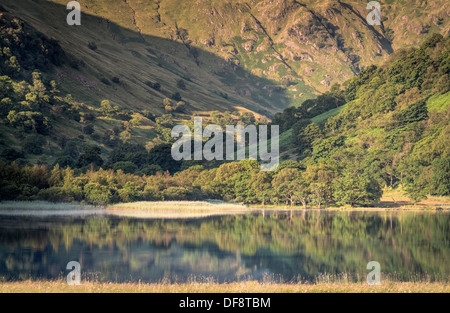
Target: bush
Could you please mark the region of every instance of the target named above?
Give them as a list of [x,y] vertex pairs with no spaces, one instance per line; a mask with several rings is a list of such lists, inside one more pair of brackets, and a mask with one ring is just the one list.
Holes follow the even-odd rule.
[[150,81],[146,81],[145,84],[151,88],[156,90],[159,91],[161,90],[161,84],[157,82],[154,83]]
[[158,91],[162,90],[161,89],[161,84],[157,82],[156,81],[153,85],[153,89],[157,90]]
[[83,126],[82,132],[87,135],[92,135],[94,132],[94,126],[90,124],[86,124],[88,125]]
[[45,144],[45,139],[41,136],[35,135],[37,136],[30,136],[25,139],[23,143],[24,151],[27,153],[36,155],[40,155],[44,152],[42,148]]
[[114,105],[108,100],[104,100],[101,102],[100,111],[103,116],[110,118],[111,118],[118,113],[119,109],[120,108],[116,105]]
[[111,85],[110,81],[107,79],[103,77],[103,78],[100,79],[101,82],[106,85]]
[[446,158],[444,159],[437,159],[433,161],[433,174],[431,180],[431,184],[432,194],[442,196],[446,196],[450,195],[450,158]]
[[135,173],[137,170],[138,169],[136,165],[133,163],[129,161],[120,161],[122,162],[118,162],[114,163],[113,168],[114,171],[121,170],[125,173]]
[[53,167],[57,164],[59,164],[60,168],[65,168],[69,167],[73,168],[75,164],[75,162],[73,158],[69,156],[63,156],[58,158],[57,158],[54,164],[53,163]]
[[168,187],[164,192],[164,198],[165,200],[174,201],[185,200],[188,193],[187,189],[183,187]]
[[163,169],[159,165],[151,164],[142,171],[142,173],[148,176],[156,175],[157,172],[163,173]]
[[177,93],[172,94],[171,98],[176,101],[181,101],[182,99],[181,94],[179,92],[175,92]]
[[113,77],[112,80],[113,83],[119,84],[120,83],[120,79],[117,77]]
[[24,156],[23,152],[17,151],[11,148],[7,148],[9,149],[5,149],[0,155],[0,158],[3,160],[10,161],[14,161],[21,158],[24,158]]
[[421,100],[411,104],[405,109],[399,112],[398,117],[399,120],[402,125],[406,124],[420,121],[426,119],[428,116],[428,112],[426,102],[423,100]]
[[146,117],[146,118],[151,120],[154,121],[155,121],[156,116],[153,114],[148,110],[143,110],[142,113],[142,115]]
[[97,183],[90,183],[86,185],[85,185],[84,189],[85,195],[85,199],[90,203],[97,205],[103,205],[111,203],[113,199],[113,195],[110,189]]
[[39,112],[32,112],[28,111],[22,112],[10,111],[7,118],[10,123],[13,127],[21,127],[25,132],[29,132],[33,131],[39,134],[45,134],[49,131],[51,127],[48,118],[44,116]]
[[119,193],[120,201],[125,202],[131,202],[136,201],[139,197],[140,195],[138,190],[133,182],[127,182],[123,188],[118,191]]
[[96,51],[98,48],[96,43],[94,42],[89,42],[88,44],[88,48],[94,51]]
[[37,196],[39,198],[37,199],[53,202],[70,202],[75,200],[73,196],[69,195],[63,188],[59,187],[51,187],[49,188],[40,190]]
[[84,120],[87,121],[94,121],[96,120],[96,116],[94,114],[87,112],[88,113],[84,113]]
[[95,166],[99,166],[103,165],[103,160],[101,157],[101,151],[99,147],[93,146],[87,147],[83,154],[81,154],[77,162],[76,166],[79,167],[83,167],[88,166],[92,164]]
[[184,90],[186,89],[186,86],[184,80],[181,79],[177,81],[177,87]]

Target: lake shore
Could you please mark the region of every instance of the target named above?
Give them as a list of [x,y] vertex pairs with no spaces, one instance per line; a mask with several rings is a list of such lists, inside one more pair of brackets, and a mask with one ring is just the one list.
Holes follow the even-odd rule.
[[85,282],[78,286],[71,286],[63,281],[24,281],[20,282],[4,282],[0,283],[0,293],[450,293],[450,284],[441,282],[382,282],[381,285],[375,285],[371,286],[366,283],[329,283],[307,284],[290,284],[260,283],[255,281],[219,284],[213,283],[160,284],[124,283],[97,283]]
[[[139,218],[199,218],[222,215],[245,214],[256,212],[273,211],[305,211],[304,206],[276,205],[247,205],[236,203],[231,203],[218,200],[206,200],[202,201],[143,201],[100,206],[96,206],[85,203],[57,203],[42,201],[0,201],[0,215],[56,215],[60,214],[67,215],[103,214]],[[413,203],[401,191],[395,190],[384,191],[383,196],[379,202],[367,207],[355,206],[344,206],[340,207],[332,206],[323,207],[319,210],[316,206],[307,206],[306,211],[371,212],[412,212],[416,211],[427,212],[450,212],[450,197],[430,197],[417,203]]]

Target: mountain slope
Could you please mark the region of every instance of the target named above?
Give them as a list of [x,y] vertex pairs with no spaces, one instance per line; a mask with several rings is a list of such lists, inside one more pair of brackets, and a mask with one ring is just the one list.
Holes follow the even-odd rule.
[[[57,39],[65,50],[85,65],[77,71],[67,68],[58,69],[56,73],[58,80],[67,91],[77,96],[82,101],[102,100],[99,96],[114,101],[123,106],[142,110],[149,107],[160,113],[163,112],[162,99],[177,91],[192,105],[191,111],[213,110],[226,108],[232,110],[234,106],[242,106],[268,115],[289,104],[281,92],[275,93],[262,89],[265,86],[274,84],[266,79],[259,79],[237,67],[232,67],[215,55],[199,50],[193,50],[182,43],[153,36],[142,35],[134,29],[124,28],[113,20],[94,16],[83,10],[82,26],[67,26],[65,17],[68,12],[64,6],[45,1],[10,1],[4,0],[3,4],[9,11],[49,37]],[[101,83],[100,78],[110,79],[116,76],[121,79],[122,84],[112,87]],[[159,82],[162,87],[162,92],[156,92],[145,84],[146,81]],[[184,79],[187,90],[181,90],[177,86],[178,79]],[[94,43],[98,48],[94,51],[88,48],[88,43]],[[203,63],[198,65],[195,57],[198,53]],[[228,100],[220,94],[229,94]],[[109,6],[105,4],[105,8],[113,6],[114,0]],[[125,14],[118,17],[125,18]]]
[[[394,50],[418,44],[427,38],[427,33],[439,32],[445,35],[450,29],[449,13],[444,1],[399,3],[389,1],[381,7],[383,25],[373,27],[367,24],[366,16],[369,12],[365,4],[358,1],[321,1],[272,0],[242,1],[203,0],[193,1],[169,0],[142,1],[138,0],[102,0],[80,1],[85,18],[81,27],[67,27],[64,22],[66,0],[40,1],[23,1],[3,0],[4,4],[49,36],[57,38],[70,51],[74,51],[98,69],[100,75],[111,75],[113,71],[97,66],[116,61],[124,76],[141,78],[144,72],[151,77],[155,69],[147,66],[149,54],[157,64],[163,59],[179,76],[203,78],[201,83],[211,82],[210,86],[222,87],[230,94],[237,93],[242,96],[234,99],[254,110],[262,106],[271,112],[290,103],[296,105],[320,92],[326,91],[331,84],[343,82],[368,65],[381,63]],[[288,86],[289,103],[276,96],[275,88],[268,82],[258,82],[245,86],[250,80],[246,73],[240,80],[223,69],[239,70],[236,64],[257,76]],[[130,94],[119,92],[111,93],[121,103],[131,97],[138,105],[144,103],[148,95],[138,92],[143,86],[135,86],[130,81]],[[100,56],[95,57],[80,50],[88,45],[86,41],[95,41],[109,62]],[[214,106],[214,100],[203,95],[194,99],[205,107]],[[171,85],[164,78],[164,70],[156,69],[164,83]],[[264,91],[268,91],[273,97],[270,102],[265,100]],[[223,59],[219,61],[203,51],[207,51]],[[231,89],[223,86],[218,80],[230,85]],[[91,14],[101,19],[95,21],[90,18]],[[170,43],[156,38],[170,39]],[[260,89],[254,86],[259,83],[263,84]],[[120,64],[124,59],[131,64]],[[62,7],[56,7],[53,3],[60,3]],[[172,45],[174,40],[182,45]],[[233,84],[236,78],[240,84]]]
[[[233,1],[213,0],[184,1],[178,0],[166,0],[144,1],[135,0],[119,1],[93,0],[82,4],[85,11],[108,19],[125,28],[134,30],[143,35],[150,35],[179,41],[187,46],[200,48],[211,52],[223,58],[232,64],[238,64],[257,76],[271,79],[291,86],[289,94],[294,103],[298,103],[310,97],[319,91],[324,92],[332,83],[339,83],[349,78],[365,66],[381,63],[395,49],[403,48],[417,44],[424,40],[428,33],[440,32],[444,35],[449,32],[450,25],[449,14],[445,1],[411,1],[407,4],[390,1],[381,4],[382,25],[373,27],[367,24],[366,17],[370,11],[366,9],[367,3],[358,1],[340,1],[252,0]],[[196,58],[202,63],[202,57]]]
[[[448,11],[444,1],[412,1],[407,5],[391,1],[382,5],[383,26],[368,26],[365,17],[368,12],[364,3],[357,1],[335,1],[253,0],[232,1],[212,0],[185,1],[98,0],[82,1],[82,26],[68,26],[66,22],[66,0],[1,0],[9,20],[16,18],[24,21],[24,27],[34,34],[27,42],[42,38],[49,42],[56,42],[64,57],[60,63],[51,62],[51,56],[33,56],[50,64],[48,68],[22,67],[23,73],[12,81],[14,86],[26,86],[32,94],[39,91],[39,82],[43,83],[47,92],[51,91],[51,80],[55,81],[60,93],[32,108],[25,93],[14,98],[11,104],[5,101],[2,125],[2,150],[12,148],[18,151],[23,150],[23,140],[33,141],[29,133],[19,134],[7,119],[9,111],[14,110],[19,114],[10,116],[16,124],[25,119],[27,123],[40,117],[21,112],[35,112],[43,114],[43,121],[47,118],[52,127],[45,136],[44,156],[25,154],[25,160],[52,164],[61,153],[66,141],[78,147],[76,157],[88,145],[100,145],[103,154],[108,154],[118,141],[152,145],[166,139],[169,126],[177,122],[189,120],[194,113],[209,117],[212,111],[231,112],[235,121],[242,112],[254,112],[257,117],[269,117],[289,106],[301,106],[304,101],[316,97],[319,93],[328,91],[333,83],[341,83],[372,63],[380,63],[394,50],[424,41],[428,32],[449,33]],[[326,98],[316,111],[322,113],[335,103]],[[42,72],[36,82],[33,77],[35,69]],[[74,119],[67,107],[78,112]]]
[[[308,106],[304,105],[296,109],[287,109],[281,114],[276,115],[274,122],[280,123],[282,128],[291,134],[290,148],[296,151],[303,167],[307,167],[322,164],[335,173],[337,178],[343,185],[350,184],[357,190],[358,180],[364,178],[378,180],[379,185],[392,187],[401,186],[408,192],[412,199],[418,200],[430,194],[441,195],[450,195],[450,38],[435,34],[422,44],[419,48],[396,54],[381,67],[371,66],[344,84],[345,88],[319,97]],[[314,103],[327,96],[346,99],[347,103],[320,115],[311,114],[315,108]]]

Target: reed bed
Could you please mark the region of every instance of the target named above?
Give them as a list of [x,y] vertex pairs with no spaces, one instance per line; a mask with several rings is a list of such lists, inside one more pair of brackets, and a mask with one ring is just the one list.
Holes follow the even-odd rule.
[[239,204],[229,203],[221,201],[210,200],[208,201],[159,201],[153,202],[147,201],[127,203],[123,203],[112,205],[107,207],[107,209],[112,210],[127,210],[150,211],[177,211],[181,210],[186,211],[197,211],[220,210],[250,210],[247,206]]

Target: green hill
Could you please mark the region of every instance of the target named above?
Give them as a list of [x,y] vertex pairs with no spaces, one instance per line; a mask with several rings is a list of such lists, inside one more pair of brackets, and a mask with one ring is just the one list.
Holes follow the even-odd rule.
[[[286,107],[308,107],[313,122],[322,122],[339,111],[344,99],[332,93],[334,84],[344,82],[371,64],[381,64],[394,51],[421,43],[432,33],[447,33],[450,24],[444,1],[402,3],[391,1],[382,4],[382,26],[371,26],[366,23],[367,5],[358,1],[305,1],[283,0],[231,1],[213,0],[192,2],[179,0],[142,1],[136,0],[82,0],[82,26],[68,26],[66,22],[66,0],[2,0],[1,7],[2,75],[5,86],[2,104],[0,151],[3,159],[24,162],[53,164],[57,159],[70,157],[74,163],[89,146],[98,146],[105,161],[121,143],[136,144],[150,148],[167,141],[171,124],[189,121],[194,114],[210,118],[213,111],[224,113],[224,120],[252,121],[251,112],[258,119],[271,118]],[[324,93],[332,94],[318,102],[313,99]],[[433,105],[442,107],[443,100],[436,99]]]
[[[281,123],[281,127],[292,133],[290,148],[297,151],[298,158],[304,168],[316,164],[324,164],[342,179],[353,177],[370,177],[389,187],[403,186],[413,198],[419,199],[428,194],[449,195],[450,137],[450,37],[444,38],[439,35],[433,35],[418,48],[398,52],[381,67],[373,66],[367,68],[354,78],[344,83],[342,90],[338,89],[305,103],[297,109],[287,109],[282,113],[275,116],[275,121]],[[327,97],[344,97],[347,104],[318,115],[315,105]]]

